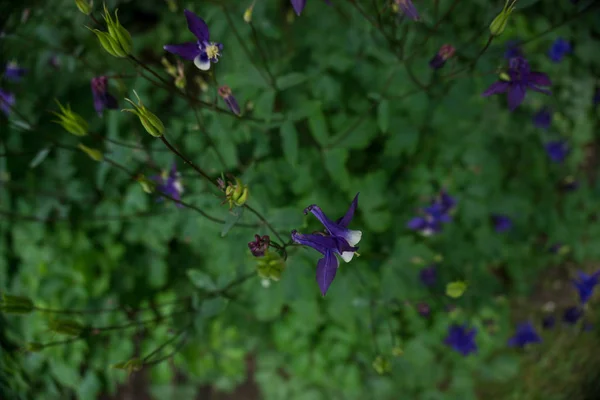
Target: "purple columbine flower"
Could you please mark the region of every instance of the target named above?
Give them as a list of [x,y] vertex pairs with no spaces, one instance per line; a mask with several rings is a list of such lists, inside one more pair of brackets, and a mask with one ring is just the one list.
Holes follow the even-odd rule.
[[[151,179],[157,182],[157,190],[162,193],[176,200],[181,200],[181,195],[184,191],[183,186],[180,179],[180,175],[176,169],[176,165],[174,162],[171,169],[167,174],[166,170],[163,174],[151,177]],[[176,202],[177,207],[181,208],[184,206]],[[159,197],[156,201],[161,201],[165,198]]]
[[435,285],[437,279],[437,275],[435,266],[431,264],[431,266],[422,269],[419,274],[420,279],[424,286],[431,286]]
[[2,111],[7,117],[10,115],[12,107],[13,107],[15,103],[15,99],[14,94],[6,91],[0,88],[0,111]]
[[583,314],[583,310],[577,306],[573,306],[566,309],[563,315],[563,321],[567,323],[572,325],[576,323],[581,318]]
[[523,57],[515,57],[510,59],[507,76],[501,75],[501,80],[492,84],[481,96],[486,97],[496,94],[507,93],[508,105],[510,111],[514,111],[523,101],[528,89],[547,94],[552,94],[549,90],[540,88],[539,86],[551,86],[551,81],[546,74],[539,72],[531,71],[528,63]]
[[562,38],[557,38],[553,43],[548,52],[548,55],[551,60],[556,63],[560,62],[564,56],[572,52],[572,47],[569,41]]
[[448,334],[444,342],[444,343],[463,355],[466,356],[470,353],[477,353],[477,346],[475,342],[475,338],[477,331],[474,327],[468,331],[466,323],[462,326],[454,324],[449,327]]
[[544,107],[534,114],[532,120],[535,127],[543,129],[548,129],[550,126],[552,119],[552,114],[549,108],[545,107]]
[[420,17],[417,10],[412,1],[413,0],[395,0],[400,12],[401,12],[413,20],[416,21],[420,20]]
[[430,206],[423,208],[423,216],[419,216],[412,219],[406,224],[408,228],[419,232],[425,236],[430,236],[441,231],[441,224],[446,223],[451,221],[450,212],[454,207],[456,203],[455,199],[449,195],[443,190],[438,198],[434,200]]
[[266,251],[267,251],[270,244],[270,237],[267,235],[263,235],[262,237],[255,233],[255,240],[252,242],[248,242],[248,246],[252,254],[256,257],[260,257],[264,256]]
[[448,44],[443,44],[436,55],[430,60],[429,64],[431,68],[437,70],[444,66],[447,60],[454,55],[455,49],[452,45]]
[[520,40],[509,40],[506,44],[506,49],[504,54],[504,58],[508,60],[509,60],[515,57],[523,57],[524,55],[522,49],[521,50]]
[[556,163],[562,163],[566,157],[569,152],[569,148],[567,142],[563,140],[557,140],[546,143],[545,148],[546,152],[551,160]]
[[309,234],[301,234],[294,230],[291,233],[292,240],[296,243],[313,248],[323,254],[323,258],[318,261],[316,271],[316,279],[322,294],[325,295],[336,274],[339,264],[336,254],[340,256],[345,262],[350,262],[358,248],[356,245],[361,240],[362,232],[357,230],[351,230],[347,228],[353,217],[358,204],[358,193],[353,200],[349,208],[344,216],[335,222],[328,219],[318,205],[311,205],[304,210],[305,215],[310,211],[325,227],[326,233],[320,232]]
[[541,338],[537,333],[531,322],[526,322],[518,325],[514,336],[508,340],[508,345],[512,347],[516,346],[522,348],[526,345],[530,343],[538,343],[543,342]]
[[99,116],[102,116],[104,109],[118,109],[118,103],[117,99],[108,92],[108,78],[105,76],[99,76],[91,79],[91,88],[93,96],[94,103],[94,107]]
[[241,114],[239,105],[237,101],[233,95],[231,90],[226,84],[218,89],[218,93],[223,99],[227,105],[231,112],[237,115]]
[[578,271],[578,280],[573,280],[573,283],[577,290],[581,301],[581,304],[585,304],[589,300],[593,293],[594,287],[599,283],[600,275],[600,270],[590,275],[580,271]]
[[556,320],[556,318],[552,315],[546,315],[542,320],[542,325],[543,329],[551,329],[555,326]]
[[6,79],[11,81],[16,82],[20,81],[22,77],[26,74],[28,70],[25,68],[20,68],[16,62],[8,62],[5,68],[5,73],[4,75]]
[[[307,0],[290,0],[293,8],[297,15],[300,16],[301,13],[305,7],[306,3]],[[323,0],[329,5],[331,5],[330,0]]]
[[177,55],[185,59],[193,61],[196,67],[205,71],[210,69],[211,62],[216,63],[221,55],[221,52],[223,48],[222,44],[214,42],[210,42],[210,34],[207,25],[202,19],[192,12],[188,10],[183,10],[187,20],[188,29],[197,37],[197,42],[187,42],[182,44],[168,45],[164,45],[164,50]]
[[492,214],[491,218],[494,225],[494,227],[497,233],[502,233],[507,231],[511,229],[513,224],[511,219],[508,216],[499,214]]

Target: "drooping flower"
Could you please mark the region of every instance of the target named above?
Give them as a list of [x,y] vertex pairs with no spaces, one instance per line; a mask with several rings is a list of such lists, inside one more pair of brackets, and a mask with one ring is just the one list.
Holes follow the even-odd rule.
[[491,218],[495,228],[496,232],[500,233],[505,232],[511,229],[513,224],[511,219],[508,216],[499,214],[492,214]]
[[420,17],[416,8],[413,3],[412,0],[395,0],[395,2],[399,9],[399,11],[413,20],[416,21],[420,20]]
[[351,230],[347,228],[353,217],[358,204],[358,193],[353,200],[349,208],[344,216],[335,222],[329,220],[320,208],[316,205],[311,205],[304,210],[305,215],[310,212],[324,225],[326,232],[319,232],[311,234],[300,234],[294,229],[291,234],[292,240],[296,243],[306,246],[311,247],[321,253],[324,256],[318,261],[316,271],[316,279],[322,294],[325,295],[332,282],[335,277],[339,264],[336,254],[340,256],[346,263],[351,260],[358,249],[357,245],[362,238],[362,232],[357,230]]
[[239,105],[238,105],[237,101],[233,95],[231,89],[226,84],[218,89],[218,93],[223,99],[227,105],[231,112],[237,115],[241,114]]
[[192,12],[188,10],[183,10],[187,20],[188,29],[197,37],[197,42],[188,42],[181,44],[169,45],[165,45],[164,49],[169,52],[177,55],[185,59],[193,61],[197,68],[205,71],[210,69],[211,62],[216,63],[221,55],[223,47],[220,43],[210,41],[210,35],[208,27],[202,19]]
[[507,93],[509,110],[513,111],[521,104],[525,97],[527,89],[547,94],[552,94],[549,90],[538,87],[541,86],[551,86],[551,81],[547,75],[541,72],[531,71],[528,63],[523,57],[515,57],[509,60],[508,74],[501,74],[501,79],[490,86],[481,96],[486,97],[496,94]]
[[521,41],[519,40],[514,40],[514,39],[506,42],[506,49],[504,54],[504,58],[508,60],[515,57],[524,57],[524,55],[521,46]]
[[452,45],[448,44],[443,44],[436,55],[430,60],[429,64],[431,68],[437,70],[443,67],[447,60],[454,55],[455,49]]
[[548,129],[550,126],[552,119],[552,114],[549,108],[545,107],[541,109],[533,116],[532,120],[535,127],[543,129]]
[[551,329],[555,326],[556,318],[552,315],[546,315],[542,320],[542,327],[545,329]]
[[581,318],[583,314],[583,310],[577,306],[573,306],[566,309],[563,315],[563,321],[569,324],[575,324]]
[[253,256],[258,257],[263,257],[268,249],[270,242],[270,237],[267,235],[263,235],[262,237],[255,233],[255,240],[252,242],[248,242],[248,246]]
[[454,324],[449,327],[447,336],[444,343],[463,355],[466,356],[470,353],[474,353],[477,352],[477,346],[475,342],[475,338],[477,331],[475,328],[467,329],[467,323],[461,326]]
[[[297,15],[300,16],[300,15],[305,7],[306,3],[307,0],[290,0],[293,8]],[[330,0],[323,0],[329,5],[331,5]]]
[[415,217],[406,224],[408,228],[419,232],[425,236],[430,236],[441,231],[441,224],[446,223],[451,221],[450,211],[453,209],[456,203],[455,199],[449,195],[444,191],[442,191],[439,197],[434,200],[431,205],[422,209],[423,215]]
[[546,152],[551,160],[556,163],[560,163],[563,162],[569,152],[569,148],[567,142],[563,140],[557,140],[546,143],[545,148]]
[[421,270],[419,274],[420,279],[424,286],[431,286],[435,285],[437,279],[437,275],[435,265],[432,265],[428,267]]
[[548,52],[548,55],[551,60],[556,63],[560,62],[564,56],[572,52],[572,47],[569,41],[562,38],[557,38],[553,43]]
[[516,346],[521,348],[525,347],[528,343],[538,343],[543,342],[541,338],[537,333],[531,322],[525,322],[518,325],[514,336],[508,340],[508,346]]
[[[160,175],[152,176],[151,179],[157,182],[156,190],[178,201],[182,200],[181,199],[181,195],[184,191],[183,186],[181,182],[180,175],[176,169],[176,165],[174,162],[168,174],[166,170]],[[184,206],[179,203],[176,203],[176,206],[180,208]],[[163,197],[159,197],[156,201],[161,201],[165,199]]]
[[582,304],[584,304],[589,300],[593,293],[594,287],[599,283],[600,275],[600,270],[590,275],[578,270],[578,280],[573,280],[573,283],[577,290]]
[[15,97],[13,93],[9,92],[6,91],[0,88],[0,111],[2,111],[7,117],[10,115],[12,107],[14,106],[15,102]]
[[15,62],[9,62],[6,66],[4,75],[6,79],[12,81],[16,82],[20,81],[23,76],[27,73],[27,69],[19,67],[17,63]]
[[117,99],[108,92],[108,78],[105,76],[99,76],[91,79],[91,88],[93,96],[94,103],[94,107],[99,116],[102,116],[103,112],[105,108],[110,109],[118,109],[118,104]]

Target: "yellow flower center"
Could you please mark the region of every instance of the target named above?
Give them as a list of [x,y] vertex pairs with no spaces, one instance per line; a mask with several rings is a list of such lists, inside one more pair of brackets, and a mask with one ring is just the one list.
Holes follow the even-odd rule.
[[216,59],[220,56],[219,52],[219,48],[214,44],[211,44],[206,47],[206,53],[209,59]]

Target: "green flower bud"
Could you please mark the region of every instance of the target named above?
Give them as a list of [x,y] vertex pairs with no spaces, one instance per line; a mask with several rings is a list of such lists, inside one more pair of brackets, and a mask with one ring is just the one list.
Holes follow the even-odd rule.
[[155,182],[148,179],[142,174],[135,179],[141,184],[142,188],[146,193],[150,194],[154,192],[156,187],[156,183]]
[[71,336],[80,336],[83,331],[84,326],[78,322],[73,320],[51,320],[49,323],[49,329],[54,332]]
[[489,26],[490,32],[492,36],[499,36],[503,33],[510,15],[514,9],[516,4],[517,0],[506,0],[505,4],[502,11],[497,15]]
[[372,364],[372,366],[378,374],[382,375],[387,373],[391,371],[391,362],[382,356],[380,355],[375,358],[375,359]]
[[129,33],[120,23],[118,19],[118,10],[115,11],[115,19],[112,18],[105,4],[104,7],[104,19],[106,23],[108,32],[103,32],[96,29],[87,28],[95,33],[104,49],[112,56],[121,58],[129,56],[132,51],[132,39]]
[[283,272],[285,268],[285,261],[276,252],[272,252],[266,251],[264,257],[256,258],[257,262],[257,272],[260,277],[264,279],[269,279],[275,281],[279,281]]
[[91,158],[96,161],[101,161],[103,157],[103,153],[96,149],[90,148],[80,143],[77,148],[79,148],[84,152]]
[[155,115],[146,109],[138,95],[135,90],[134,93],[138,100],[138,104],[136,104],[131,100],[127,98],[125,100],[131,104],[135,108],[131,109],[124,109],[120,111],[130,112],[138,116],[139,119],[145,130],[150,134],[155,137],[161,137],[164,132],[164,126],[160,119]]
[[77,136],[83,136],[87,135],[89,127],[85,119],[72,111],[69,104],[64,108],[61,104],[57,99],[56,101],[60,109],[60,113],[54,112],[52,113],[59,117],[59,121],[54,121],[62,126],[66,130],[71,133]]
[[248,199],[249,193],[248,186],[243,184],[237,177],[236,179],[236,184],[229,183],[225,189],[226,199],[229,203],[230,209],[236,206],[243,206]]
[[15,296],[3,294],[2,298],[2,302],[0,305],[0,310],[6,313],[15,314],[27,314],[34,310],[34,305],[32,300],[26,297],[20,296]]
[[80,12],[81,12],[86,15],[88,15],[91,13],[93,5],[93,1],[81,0],[75,0],[75,3]]

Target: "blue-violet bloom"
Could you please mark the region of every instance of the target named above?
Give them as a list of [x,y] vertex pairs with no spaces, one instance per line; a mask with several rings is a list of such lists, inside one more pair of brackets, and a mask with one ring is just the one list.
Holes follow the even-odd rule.
[[306,246],[311,247],[321,253],[324,256],[318,261],[316,271],[316,279],[322,294],[325,295],[335,277],[339,264],[336,254],[340,256],[345,262],[350,262],[358,248],[356,245],[361,240],[362,232],[357,230],[351,230],[347,228],[353,217],[358,204],[358,193],[353,200],[349,208],[344,216],[335,222],[331,221],[317,205],[311,205],[304,210],[305,215],[310,212],[324,225],[326,232],[318,232],[311,234],[301,234],[294,230],[291,233],[292,240],[296,243]]
[[551,329],[555,326],[556,318],[552,315],[546,315],[542,320],[542,327],[545,329]]
[[[157,182],[157,190],[162,193],[176,200],[181,201],[181,195],[184,191],[183,186],[180,179],[180,175],[176,169],[176,165],[174,162],[171,169],[168,173],[165,170],[161,175],[153,176],[152,175],[151,179]],[[177,207],[181,208],[184,206],[179,203],[175,203]],[[156,201],[161,201],[165,198],[159,197]]]
[[531,322],[526,322],[518,325],[514,336],[508,340],[508,346],[516,346],[522,348],[526,345],[530,343],[538,343],[543,342],[541,338],[537,333]]
[[412,1],[413,0],[395,0],[400,12],[401,12],[407,16],[411,19],[415,21],[419,21],[420,17],[417,10]]
[[449,327],[448,334],[444,342],[447,345],[451,347],[458,352],[465,356],[472,352],[474,353],[477,352],[477,346],[475,342],[475,338],[477,331],[475,328],[467,329],[467,325],[460,326],[456,324]]
[[[292,8],[293,6],[294,10],[298,16],[299,16],[305,7],[306,3],[307,0],[291,0]],[[331,5],[330,0],[323,0],[329,5]]]
[[426,286],[431,286],[435,285],[437,279],[437,275],[435,266],[433,265],[426,268],[424,268],[420,271],[419,276],[422,283]]
[[240,108],[236,99],[233,95],[231,89],[227,85],[223,85],[218,89],[218,93],[223,99],[232,113],[239,115],[241,114]]
[[108,92],[108,78],[105,76],[99,76],[91,79],[91,88],[93,96],[94,103],[94,107],[99,116],[102,116],[104,109],[118,109],[118,103],[117,99]]
[[4,75],[6,79],[12,81],[16,82],[20,81],[23,76],[27,73],[27,69],[19,67],[17,63],[15,62],[9,62],[6,66]]
[[509,40],[506,44],[506,49],[504,54],[504,58],[508,60],[515,57],[523,57],[524,55],[522,51],[520,43],[521,43],[520,40]]
[[197,68],[205,71],[210,69],[211,62],[216,63],[221,55],[221,52],[223,48],[222,44],[214,42],[210,42],[210,35],[207,24],[202,19],[192,12],[188,10],[183,10],[187,20],[188,29],[197,37],[197,42],[188,42],[181,44],[169,45],[165,45],[164,49],[169,52],[177,55],[185,59],[193,61]]
[[437,70],[444,66],[447,60],[454,55],[455,49],[452,45],[448,44],[443,44],[436,55],[430,60],[429,64],[431,68]]
[[11,108],[13,107],[15,103],[15,99],[14,94],[6,91],[0,88],[0,111],[2,111],[7,117],[9,116],[11,112]]
[[551,160],[556,163],[560,163],[563,162],[569,152],[569,148],[567,142],[563,140],[557,140],[546,143],[545,148],[546,152]]
[[430,236],[441,231],[441,224],[446,223],[451,221],[450,211],[453,209],[456,203],[455,199],[444,191],[442,191],[439,197],[433,201],[430,206],[423,208],[423,216],[414,217],[407,224],[408,228],[419,232],[425,236]]
[[495,228],[496,232],[500,233],[505,232],[511,229],[513,224],[512,225],[512,221],[508,216],[499,214],[492,214],[491,218]]
[[583,314],[583,310],[577,306],[573,306],[566,309],[563,315],[563,321],[569,324],[574,324],[581,318]]
[[481,95],[485,97],[496,94],[507,93],[508,105],[510,111],[514,111],[524,100],[527,90],[532,90],[547,94],[552,94],[549,90],[538,87],[541,86],[551,86],[552,82],[546,74],[530,70],[529,64],[523,57],[515,57],[509,60],[508,74],[501,74],[501,80],[494,83]]
[[584,304],[589,300],[593,293],[594,288],[599,282],[600,274],[600,270],[590,275],[578,270],[578,280],[573,280],[573,283],[577,290],[582,304]]
[[541,109],[536,113],[535,113],[532,119],[534,126],[541,129],[549,129],[552,119],[552,114],[549,108],[545,107]]
[[553,43],[551,47],[548,52],[548,56],[552,61],[557,63],[561,61],[564,56],[572,52],[572,47],[569,41],[562,38],[557,38]]

